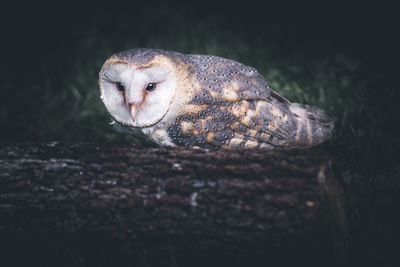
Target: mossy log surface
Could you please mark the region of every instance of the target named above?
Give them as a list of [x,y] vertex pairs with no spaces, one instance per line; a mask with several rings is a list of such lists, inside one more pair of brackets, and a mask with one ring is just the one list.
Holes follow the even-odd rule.
[[236,255],[288,255],[315,255],[321,259],[328,257],[341,261],[346,259],[348,239],[348,228],[343,190],[331,167],[332,163],[328,156],[314,151],[299,151],[223,150],[214,152],[198,149],[190,150],[179,148],[145,148],[137,146],[98,146],[91,144],[69,144],[52,142],[45,144],[22,144],[0,147],[0,226],[1,244],[9,254],[22,243],[37,246],[47,243],[68,244],[72,246],[99,246],[108,242],[117,242],[129,245],[129,250],[139,250],[151,255],[172,250],[177,253],[188,251],[199,253],[222,251]]

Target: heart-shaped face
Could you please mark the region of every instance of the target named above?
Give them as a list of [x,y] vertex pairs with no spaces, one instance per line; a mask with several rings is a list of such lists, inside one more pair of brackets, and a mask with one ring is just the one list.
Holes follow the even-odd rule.
[[168,66],[157,65],[151,64],[147,66],[137,66],[126,61],[115,61],[113,56],[104,64],[100,74],[100,79],[101,97],[110,115],[118,122],[124,125],[136,127],[149,127],[162,120],[168,111],[174,97],[176,89],[176,79],[174,74]]

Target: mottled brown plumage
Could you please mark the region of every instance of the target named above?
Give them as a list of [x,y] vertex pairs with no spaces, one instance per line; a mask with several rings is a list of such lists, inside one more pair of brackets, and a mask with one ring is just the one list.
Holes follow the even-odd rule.
[[[122,124],[138,127],[147,135],[159,144],[172,145],[181,145],[189,147],[198,146],[211,149],[226,148],[279,148],[283,149],[313,146],[327,140],[330,136],[333,128],[334,120],[328,116],[320,109],[298,104],[293,104],[269,88],[264,78],[253,68],[232,60],[214,56],[183,54],[169,51],[148,49],[134,49],[115,54],[104,65],[100,74],[100,86],[102,90],[102,97],[112,117]],[[118,101],[110,101],[105,98],[110,96],[108,83],[115,83],[122,79],[136,78],[138,72],[157,69],[166,70],[165,79],[174,81],[173,85],[164,85],[162,80],[159,87],[167,93],[160,95],[160,101],[153,100],[152,105],[156,108],[157,103],[170,103],[165,108],[166,112],[148,123],[134,118],[123,121],[116,118],[110,110],[118,110],[110,104]],[[128,73],[114,79],[108,78],[108,73],[117,65],[124,72]],[[142,93],[141,89],[137,89],[133,83],[130,88],[129,94],[149,94]],[[152,82],[158,78],[149,78],[144,74],[143,84]],[[151,117],[152,107],[150,103],[146,109],[146,117]],[[131,105],[128,98],[125,105],[121,100],[121,109]],[[169,99],[163,99],[164,95],[172,95]],[[146,100],[144,96],[142,102]]]

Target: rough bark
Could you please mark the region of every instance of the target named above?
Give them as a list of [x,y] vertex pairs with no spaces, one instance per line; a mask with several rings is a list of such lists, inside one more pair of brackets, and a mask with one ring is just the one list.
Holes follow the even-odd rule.
[[327,257],[341,261],[346,258],[348,236],[344,193],[332,170],[330,157],[311,151],[218,151],[214,152],[171,148],[107,147],[85,144],[48,143],[39,145],[27,144],[0,147],[0,231],[2,245],[9,246],[8,251],[17,248],[20,241],[39,246],[44,243],[69,244],[73,246],[98,246],[107,242],[127,243],[130,251],[140,250],[150,255],[172,250],[176,253],[194,253],[219,252],[234,255],[262,255],[267,258],[294,255],[294,258],[311,256],[321,259]]

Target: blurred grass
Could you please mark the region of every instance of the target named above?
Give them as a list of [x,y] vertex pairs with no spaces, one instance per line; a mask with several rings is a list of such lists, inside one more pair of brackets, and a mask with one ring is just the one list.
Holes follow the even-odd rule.
[[[343,177],[350,200],[354,254],[356,264],[388,264],[397,258],[397,241],[400,236],[400,220],[398,215],[400,208],[400,146],[398,90],[391,64],[381,58],[390,55],[384,45],[376,47],[374,42],[367,47],[360,47],[364,40],[352,39],[353,44],[348,47],[344,37],[348,38],[353,32],[336,33],[332,38],[327,34],[315,37],[316,31],[303,30],[308,24],[292,25],[250,16],[247,24],[233,19],[227,20],[217,12],[205,16],[200,12],[194,16],[184,7],[165,5],[156,8],[145,6],[132,15],[131,11],[123,10],[109,14],[107,8],[100,8],[81,13],[75,20],[64,24],[64,18],[57,20],[57,14],[38,22],[37,28],[46,26],[45,30],[39,34],[37,44],[34,40],[29,55],[23,66],[20,61],[2,71],[2,88],[3,96],[0,100],[0,143],[11,143],[23,141],[42,141],[59,140],[71,142],[91,142],[113,144],[127,144],[144,141],[125,131],[118,131],[109,124],[110,120],[99,96],[98,73],[106,58],[118,51],[138,47],[158,48],[188,53],[210,54],[230,58],[255,67],[267,80],[271,87],[292,101],[318,106],[337,117],[336,129],[332,140],[317,148],[331,154],[335,160],[338,173]],[[342,24],[340,30],[345,30],[348,25]],[[56,26],[50,27],[48,23],[54,21]],[[378,49],[374,54],[370,48]],[[31,37],[39,33],[33,32]]]

